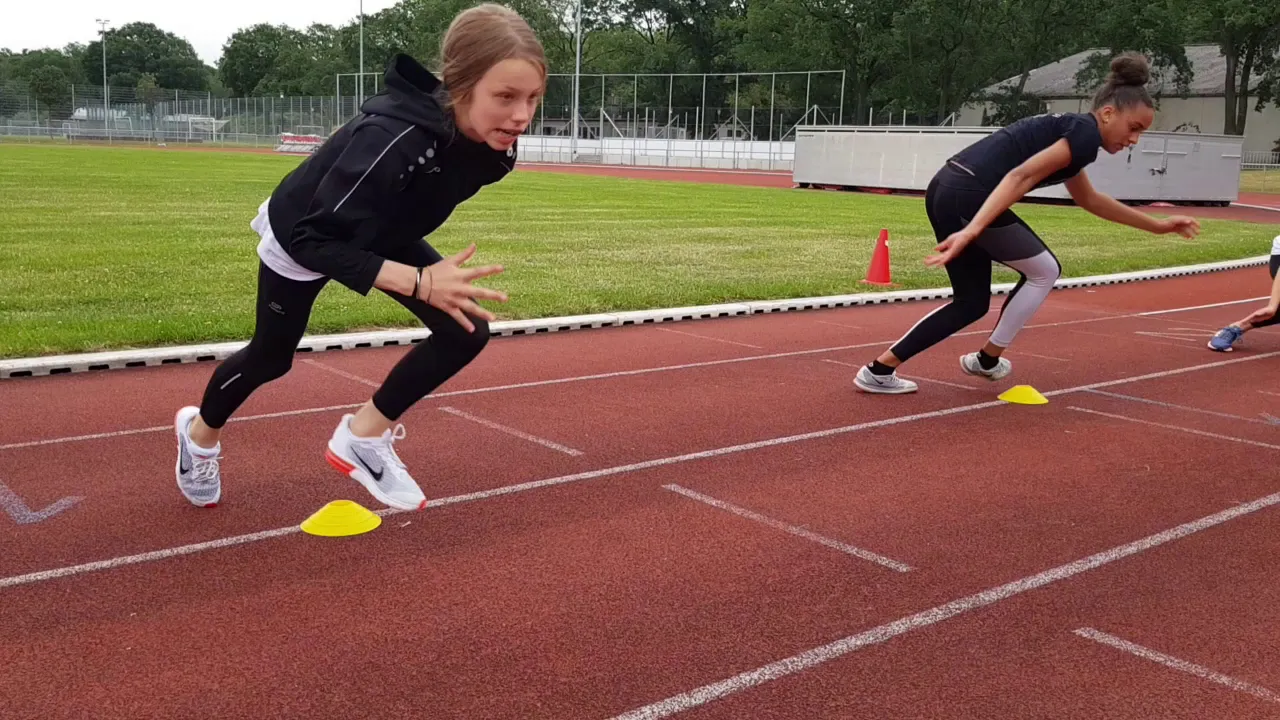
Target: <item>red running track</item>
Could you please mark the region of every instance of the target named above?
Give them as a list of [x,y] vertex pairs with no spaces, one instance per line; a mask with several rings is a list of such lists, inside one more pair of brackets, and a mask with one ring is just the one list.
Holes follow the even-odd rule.
[[[322,448],[342,408],[360,404],[403,349],[380,349],[301,356],[292,373],[253,397],[224,436],[224,503],[212,511],[189,507],[174,488],[171,415],[198,396],[212,366],[177,366],[14,380],[0,384],[0,483],[32,513],[74,503],[33,523],[0,514],[5,551],[0,557],[0,701],[8,718],[482,717],[486,718],[1265,717],[1280,715],[1280,596],[1274,570],[1280,543],[1280,424],[1280,332],[1257,331],[1232,355],[1211,354],[1203,345],[1214,329],[1248,311],[1265,289],[1265,270],[1253,270],[1055,293],[1011,351],[1015,376],[993,385],[959,373],[956,357],[978,346],[998,311],[910,365],[923,390],[914,396],[867,396],[851,389],[851,374],[928,310],[932,303],[827,310],[499,339],[453,382],[409,412],[400,452],[434,501],[426,512],[389,514],[377,531],[353,538],[323,539],[297,532],[298,523],[330,499],[377,503],[324,462]],[[994,396],[1017,381],[1050,394],[1046,406],[1006,405]]]

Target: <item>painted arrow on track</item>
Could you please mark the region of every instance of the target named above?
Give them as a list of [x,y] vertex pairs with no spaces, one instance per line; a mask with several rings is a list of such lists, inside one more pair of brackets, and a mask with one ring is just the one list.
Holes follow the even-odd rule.
[[19,525],[38,523],[56,515],[68,509],[84,498],[76,496],[65,497],[38,511],[32,511],[21,498],[0,481],[0,505],[12,518]]

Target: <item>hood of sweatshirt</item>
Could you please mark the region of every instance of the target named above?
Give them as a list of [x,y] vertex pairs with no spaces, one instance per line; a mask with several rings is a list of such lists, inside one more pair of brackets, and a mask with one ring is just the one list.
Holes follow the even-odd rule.
[[367,100],[361,107],[362,112],[396,118],[424,128],[439,137],[448,138],[453,134],[453,118],[442,102],[444,90],[441,81],[432,73],[410,56],[398,53],[392,60],[385,74],[385,87],[383,91]]

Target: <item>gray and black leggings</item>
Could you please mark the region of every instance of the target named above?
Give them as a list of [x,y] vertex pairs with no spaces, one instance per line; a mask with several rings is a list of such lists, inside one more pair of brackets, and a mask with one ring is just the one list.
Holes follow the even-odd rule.
[[[1041,305],[1062,273],[1056,257],[1030,227],[1010,209],[998,216],[970,245],[945,266],[954,292],[952,301],[923,317],[891,349],[892,354],[903,362],[984,317],[990,308],[992,262],[999,262],[1022,275],[1005,302],[989,342],[1005,349]],[[926,211],[939,242],[965,227],[978,212],[989,193],[961,170],[948,164],[929,183],[926,195]]]
[[[298,281],[283,277],[261,263],[259,269],[255,333],[248,344],[217,367],[206,387],[200,410],[202,420],[211,428],[220,428],[257,388],[286,374],[291,369],[297,346],[304,334],[314,302],[328,280]],[[429,337],[409,350],[392,369],[372,398],[375,407],[388,419],[395,421],[410,407],[470,363],[485,347],[489,338],[488,324],[484,319],[466,314],[476,329],[470,333],[448,314],[416,298],[387,292],[389,296],[417,316],[431,331]],[[390,259],[416,267],[434,264],[442,259],[440,254],[425,241],[419,241],[395,253],[388,253]]]

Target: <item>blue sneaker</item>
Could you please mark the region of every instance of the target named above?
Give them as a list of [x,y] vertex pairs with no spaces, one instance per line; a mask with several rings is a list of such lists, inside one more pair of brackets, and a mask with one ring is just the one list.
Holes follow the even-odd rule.
[[1229,352],[1233,350],[1233,346],[1244,334],[1243,330],[1235,326],[1227,326],[1222,329],[1209,341],[1208,345],[1209,349],[1220,352]]

